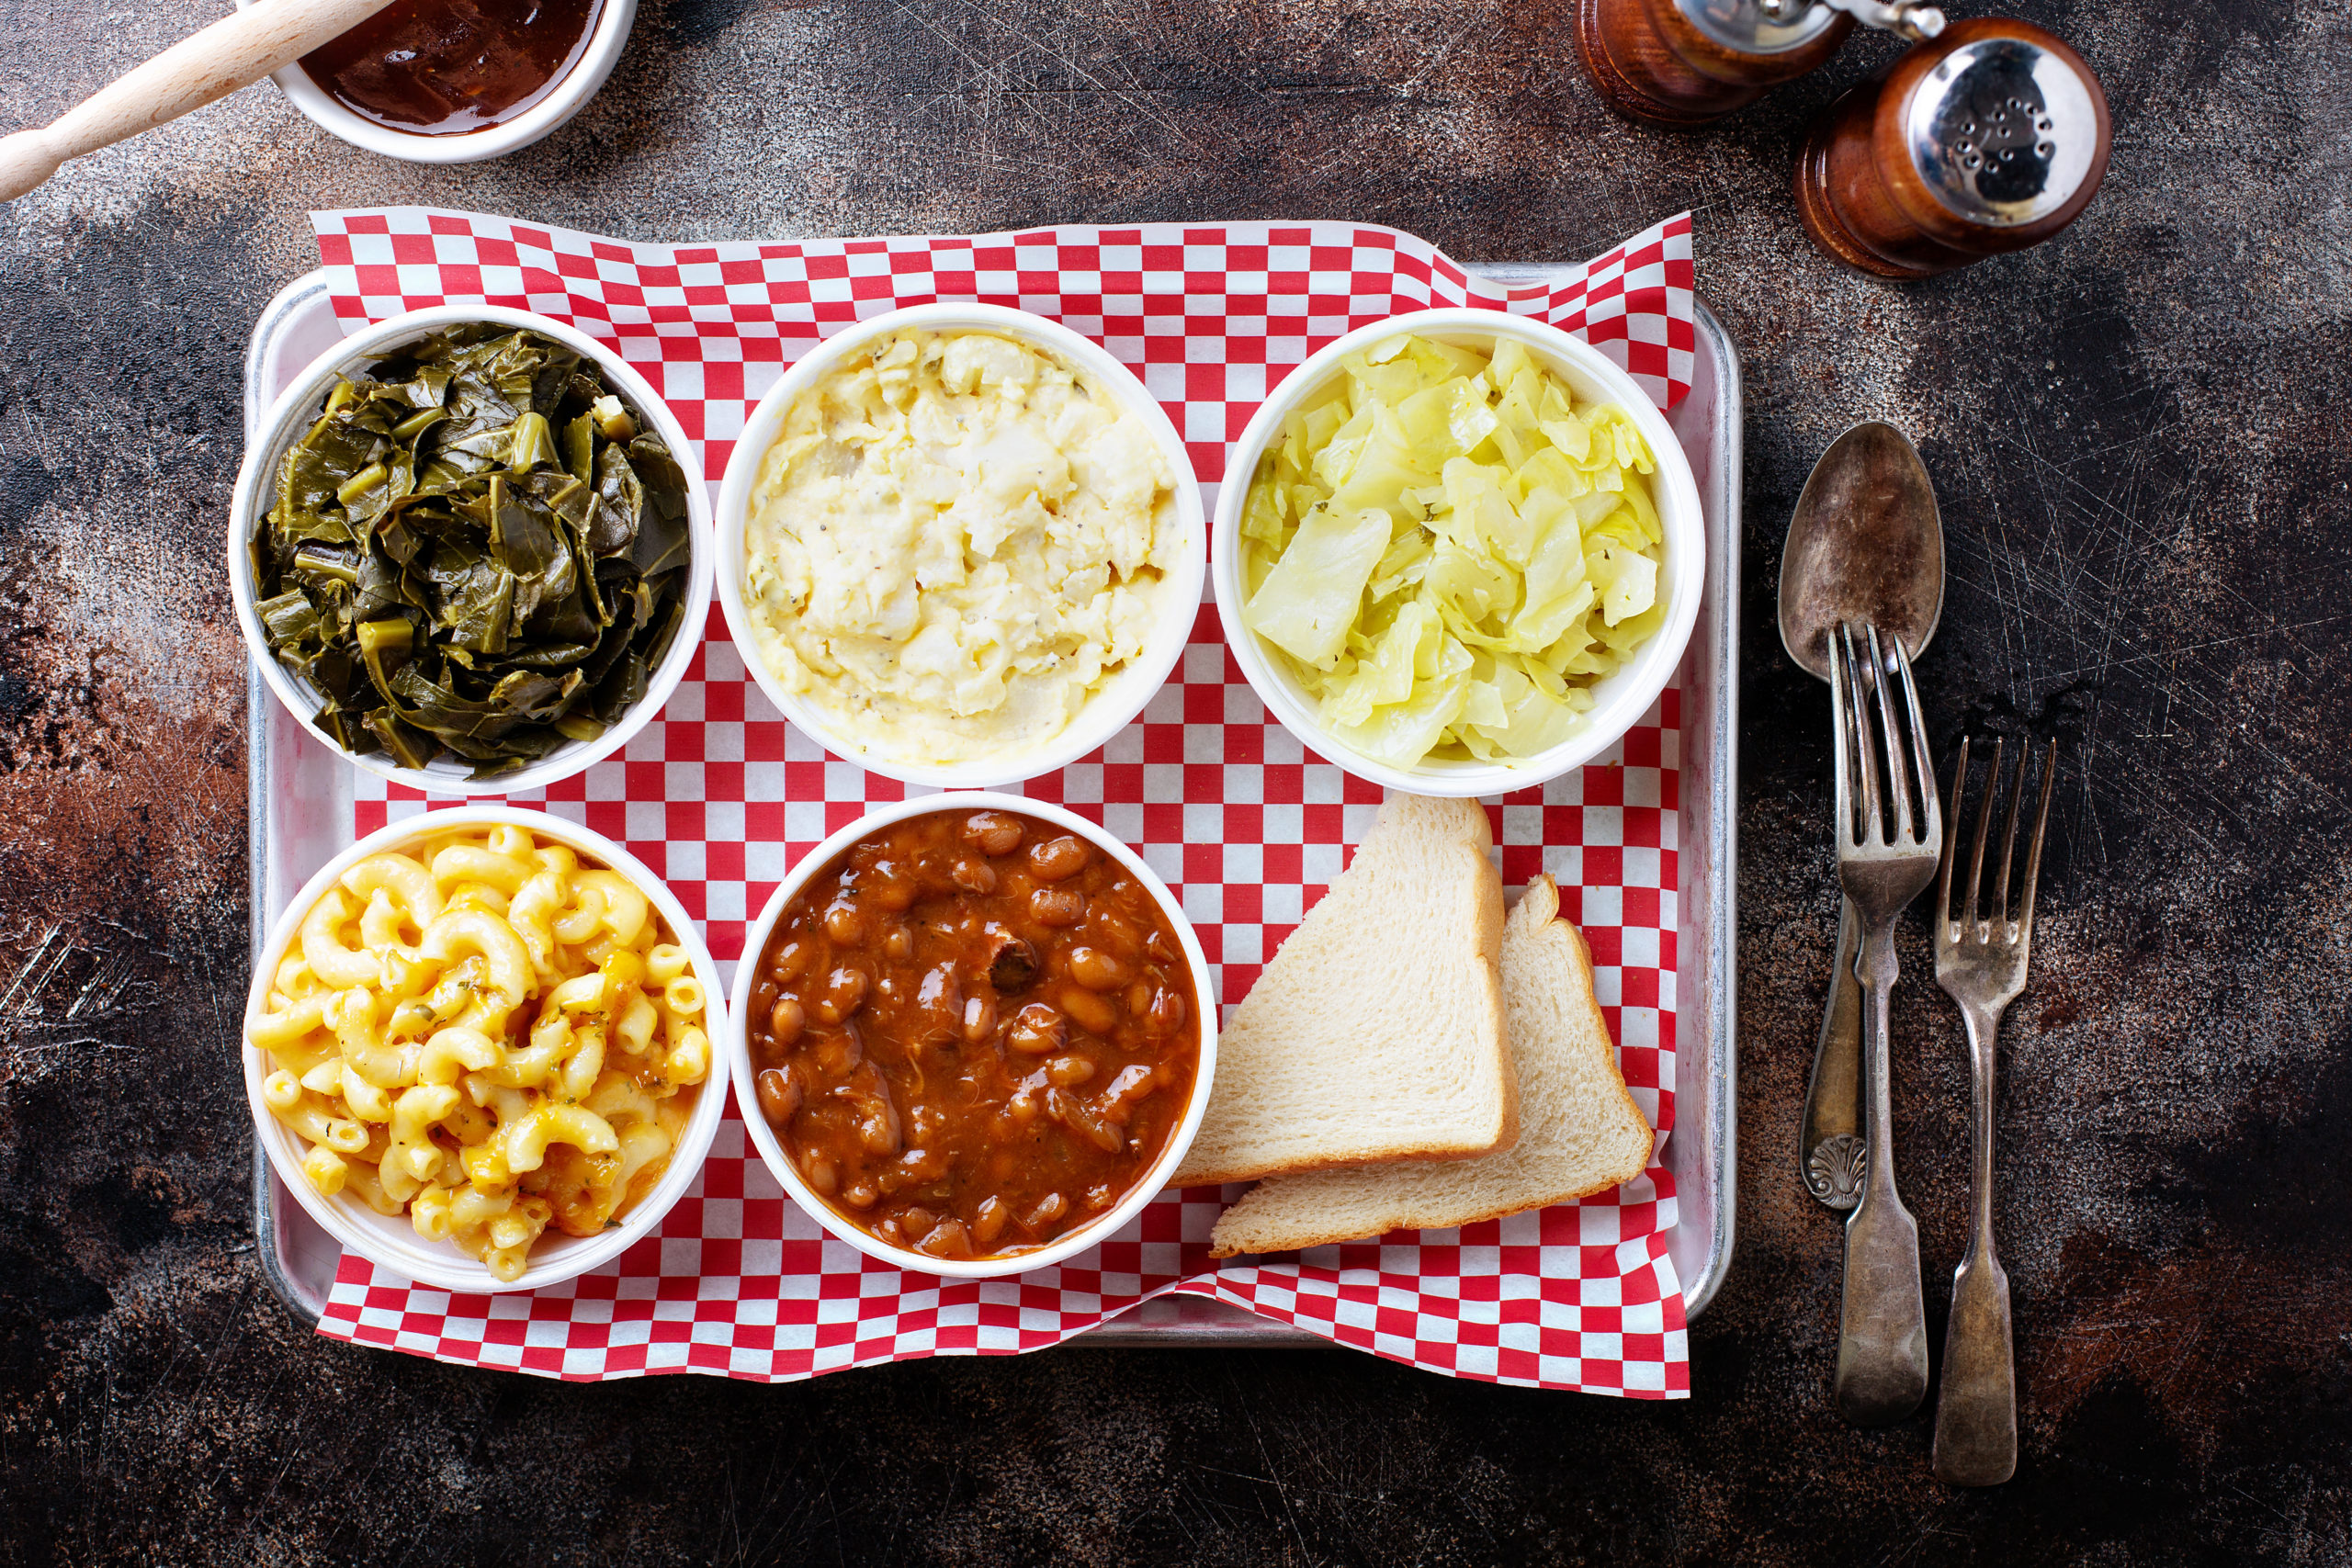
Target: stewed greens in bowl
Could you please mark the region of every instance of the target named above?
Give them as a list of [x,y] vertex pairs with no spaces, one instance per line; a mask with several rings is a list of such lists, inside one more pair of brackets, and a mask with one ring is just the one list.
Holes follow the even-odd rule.
[[475,305],[411,312],[354,336],[300,375],[267,416],[240,479],[230,564],[243,627],[271,688],[318,735],[361,766],[441,794],[526,789],[577,772],[622,745],[673,690],[697,642],[709,595],[708,507],[687,438],[653,389],[617,355],[571,327],[520,311]]

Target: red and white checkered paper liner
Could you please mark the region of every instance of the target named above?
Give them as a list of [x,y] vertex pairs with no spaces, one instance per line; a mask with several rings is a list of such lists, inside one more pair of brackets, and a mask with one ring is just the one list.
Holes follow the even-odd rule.
[[[1505,1220],[1220,1267],[1205,1252],[1225,1192],[1167,1192],[1114,1238],[1063,1265],[998,1281],[948,1280],[884,1267],[826,1235],[782,1193],[729,1109],[698,1183],[647,1240],[597,1273],[534,1294],[452,1295],[344,1257],[321,1327],[328,1336],[451,1360],[580,1380],[689,1371],[776,1382],[907,1357],[1020,1352],[1060,1342],[1142,1301],[1171,1292],[1206,1296],[1383,1356],[1460,1377],[1647,1397],[1688,1393],[1685,1311],[1665,1236],[1676,1219],[1672,1178],[1658,1166],[1616,1192]],[[1184,437],[1212,505],[1229,443],[1283,372],[1347,330],[1419,309],[1471,303],[1546,318],[1604,348],[1664,407],[1687,392],[1694,363],[1689,215],[1653,227],[1557,284],[1507,289],[1478,278],[1414,236],[1351,223],[1057,228],[983,237],[639,245],[468,213],[395,209],[314,215],[335,310],[346,330],[412,309],[470,299],[522,307],[572,322],[618,350],[671,403],[715,486],[752,407],[790,362],[831,331],[888,310],[939,299],[1002,302],[1057,319],[1099,342],[1143,378]],[[1102,750],[1025,790],[1102,821],[1179,893],[1219,976],[1228,1012],[1371,825],[1381,792],[1303,751],[1250,692],[1205,604],[1182,664],[1142,716]],[[796,858],[873,805],[902,798],[907,787],[830,758],[760,694],[714,605],[702,651],[661,715],[616,758],[523,801],[617,839],[666,879],[730,970],[753,915]],[[1661,1132],[1672,1127],[1679,694],[1671,690],[1614,752],[1578,773],[1489,807],[1508,885],[1549,870],[1590,942],[1601,999],[1635,1098]],[[426,798],[355,771],[355,834],[429,808]]]

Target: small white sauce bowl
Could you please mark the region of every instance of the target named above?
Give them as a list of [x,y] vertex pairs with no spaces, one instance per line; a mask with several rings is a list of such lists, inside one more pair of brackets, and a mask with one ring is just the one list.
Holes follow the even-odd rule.
[[246,1040],[241,1045],[245,1087],[257,1137],[283,1187],[343,1247],[395,1274],[444,1290],[471,1293],[530,1291],[564,1282],[609,1262],[656,1229],[667,1213],[696,1180],[724,1113],[731,1059],[726,1042],[736,1032],[726,1014],[720,975],[705,942],[675,897],[641,862],[605,836],[526,807],[478,805],[436,811],[390,824],[353,844],[306,883],[271,929],[255,966],[245,1016],[264,1010],[278,965],[299,942],[301,920],[345,871],[369,854],[404,849],[431,835],[511,824],[569,848],[618,874],[647,896],[687,954],[707,998],[704,1026],[712,1044],[712,1064],[682,1136],[659,1183],[612,1228],[590,1237],[572,1237],[549,1228],[530,1249],[526,1269],[517,1280],[504,1282],[451,1242],[429,1242],[417,1235],[407,1214],[381,1216],[348,1190],[331,1198],[321,1195],[301,1170],[308,1146],[268,1109],[262,1084],[274,1069],[267,1052]]
[[[605,83],[628,40],[637,10],[637,0],[606,0],[580,55],[540,101],[507,121],[473,132],[435,136],[400,130],[363,117],[336,101],[311,78],[299,61],[279,69],[271,78],[285,96],[313,123],[352,144],[393,159],[426,164],[452,164],[483,161],[514,152],[543,139],[575,117]],[[254,0],[236,0],[239,10],[248,8]]]
[[[436,307],[404,313],[355,333],[307,367],[269,408],[251,441],[233,491],[227,547],[229,576],[237,616],[252,657],[273,694],[315,739],[356,765],[394,783],[442,795],[504,795],[539,788],[578,773],[624,747],[658,712],[682,679],[703,641],[711,592],[712,528],[708,492],[694,446],[668,406],[639,373],[611,350],[572,326],[521,310],[472,303]],[[352,375],[403,345],[454,325],[484,322],[530,330],[574,348],[594,361],[623,402],[663,440],[684,471],[691,558],[683,592],[683,619],[671,648],[649,676],[647,691],[611,728],[591,740],[569,741],[521,770],[477,782],[470,764],[445,754],[422,770],[398,765],[383,751],[359,755],[341,748],[315,723],[325,699],[277,660],[262,628],[247,540],[270,511],[280,457],[310,426],[338,375]]]
[[[1700,497],[1685,452],[1650,397],[1617,364],[1579,338],[1535,319],[1481,309],[1443,309],[1395,317],[1349,333],[1308,358],[1285,377],[1250,422],[1229,456],[1213,527],[1211,579],[1226,636],[1250,683],[1277,719],[1307,749],[1359,776],[1391,788],[1430,796],[1489,797],[1536,786],[1581,767],[1612,745],[1642,717],[1677,671],[1695,622],[1703,585],[1706,549]],[[1565,381],[1579,401],[1617,405],[1632,418],[1657,459],[1651,488],[1664,530],[1659,590],[1668,608],[1664,624],[1629,660],[1591,687],[1596,700],[1567,741],[1533,756],[1499,763],[1430,759],[1406,770],[1370,758],[1336,737],[1319,718],[1317,703],[1242,619],[1239,526],[1248,494],[1265,449],[1280,435],[1290,411],[1340,373],[1340,360],[1356,350],[1407,333],[1488,353],[1504,337],[1522,343],[1537,363]]]
[[[759,688],[788,720],[834,754],[869,772],[911,784],[964,789],[1010,784],[1056,772],[1101,747],[1137,716],[1174,668],[1192,635],[1206,569],[1207,537],[1197,479],[1182,442],[1164,411],[1132,371],[1094,342],[1052,320],[1011,308],[971,303],[939,303],[905,308],[851,326],[808,350],[760,400],[734,448],[723,479],[718,506],[717,591],[727,626]],[[1159,619],[1139,656],[1103,682],[1061,734],[1042,747],[968,762],[931,764],[903,761],[875,749],[818,712],[769,671],[752,630],[743,592],[747,534],[760,468],[794,401],[859,349],[884,336],[908,330],[992,332],[1051,352],[1092,378],[1145,423],[1164,455],[1174,486],[1174,525],[1182,532],[1181,548],[1160,588]]]
[[[1215,1073],[1219,1008],[1212,972],[1177,898],[1136,852],[1099,826],[1061,807],[1020,796],[987,792],[956,792],[921,796],[876,808],[834,833],[798,861],[751,925],[737,969],[725,1045],[741,1115],[767,1168],[799,1207],[827,1233],[869,1257],[908,1271],[951,1278],[993,1278],[1019,1274],[1064,1261],[1111,1236],[1155,1199],[1177,1170],[1195,1136],[1210,1099]],[[892,1245],[856,1225],[810,1189],[760,1109],[756,1090],[758,1068],[751,1058],[749,1010],[767,944],[786,908],[803,887],[859,840],[898,822],[938,811],[1003,810],[1051,823],[1082,838],[1114,859],[1148,890],[1181,943],[1193,982],[1200,1032],[1199,1058],[1184,1116],[1154,1164],[1111,1210],[1043,1247],[1003,1258],[950,1261]]]

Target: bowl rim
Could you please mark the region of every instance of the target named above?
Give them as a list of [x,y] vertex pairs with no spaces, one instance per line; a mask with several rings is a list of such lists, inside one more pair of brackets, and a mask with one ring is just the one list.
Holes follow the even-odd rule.
[[[1541,319],[1476,307],[1448,307],[1392,316],[1345,333],[1289,371],[1266,397],[1229,451],[1212,529],[1211,579],[1225,637],[1251,688],[1277,720],[1309,751],[1371,783],[1425,795],[1472,797],[1507,794],[1542,785],[1588,764],[1636,725],[1679,668],[1696,621],[1707,568],[1703,513],[1688,457],[1661,411],[1626,371],[1589,342]],[[1510,336],[1600,382],[1640,429],[1657,463],[1653,481],[1664,531],[1669,617],[1627,667],[1636,675],[1593,709],[1570,739],[1544,752],[1509,763],[1452,762],[1400,769],[1365,756],[1331,736],[1241,620],[1238,531],[1258,461],[1293,407],[1329,381],[1341,359],[1362,346],[1406,333],[1440,336]]]
[[[715,505],[715,590],[726,625],[752,680],[790,723],[831,754],[871,773],[909,784],[959,789],[1003,786],[1056,773],[1104,745],[1140,716],[1183,656],[1202,605],[1208,570],[1210,532],[1195,468],[1180,434],[1159,400],[1133,370],[1097,343],[1056,320],[1010,307],[973,302],[942,301],[901,308],[853,323],[808,348],[760,400],[733,446]],[[1137,658],[1102,683],[1064,731],[1050,743],[1015,759],[945,764],[908,763],[888,757],[845,735],[768,671],[743,600],[741,581],[753,485],[792,402],[847,355],[878,336],[907,329],[946,331],[960,328],[999,333],[1055,352],[1097,377],[1132,412],[1141,416],[1171,468],[1177,527],[1186,535],[1181,555],[1163,584],[1163,616]],[[1111,702],[1114,693],[1131,693],[1136,700]]]
[[[719,970],[697,928],[667,884],[619,844],[594,830],[522,805],[478,804],[434,809],[395,820],[358,840],[327,863],[290,899],[258,950],[240,1031],[240,1055],[255,1136],[281,1186],[343,1247],[389,1272],[443,1290],[482,1294],[530,1291],[563,1283],[605,1265],[655,1231],[668,1213],[697,1180],[725,1114],[731,1059],[725,1043],[732,1027]],[[668,922],[706,990],[705,1028],[712,1041],[712,1066],[662,1179],[611,1230],[584,1239],[541,1263],[536,1257],[514,1282],[499,1281],[482,1263],[446,1242],[427,1242],[406,1232],[396,1248],[370,1220],[390,1226],[405,1223],[401,1216],[378,1216],[347,1193],[321,1196],[302,1173],[300,1140],[276,1118],[261,1096],[270,1055],[246,1033],[246,1022],[265,1006],[277,967],[298,937],[301,919],[345,872],[365,857],[446,831],[513,824],[598,860],[646,894]]]
[[[508,121],[478,131],[438,137],[401,131],[371,121],[339,104],[311,79],[297,59],[272,73],[270,78],[288,100],[314,124],[351,144],[390,158],[419,164],[446,165],[483,161],[522,149],[545,138],[574,118],[606,83],[632,32],[639,0],[607,0],[579,58],[541,101]],[[254,0],[234,0],[239,9],[248,8]]]
[[[1164,1192],[1198,1132],[1214,1088],[1219,1010],[1213,972],[1180,900],[1139,854],[1105,829],[1057,805],[997,791],[955,791],[920,795],[876,807],[836,831],[798,859],[748,927],[729,1002],[727,1044],[739,1114],[764,1165],[798,1207],[828,1234],[867,1257],[910,1272],[960,1279],[1003,1278],[1056,1265],[1103,1241]],[[895,1247],[854,1225],[808,1188],[756,1104],[756,1072],[750,1057],[748,1010],[762,953],[784,910],[804,886],[849,846],[874,831],[910,818],[944,810],[1001,809],[1042,819],[1078,833],[1118,860],[1152,894],[1177,936],[1193,976],[1201,1026],[1199,1057],[1185,1115],[1152,1168],[1106,1213],[1041,1248],[999,1259],[946,1260]]]
[[[266,410],[250,438],[234,484],[226,545],[229,578],[236,615],[250,658],[273,694],[311,736],[346,761],[389,781],[441,796],[502,796],[538,788],[572,777],[627,746],[665,705],[695,659],[705,638],[712,586],[712,522],[708,485],[700,469],[699,449],[659,392],[616,353],[576,327],[525,310],[479,303],[456,303],[411,310],[354,332],[306,365]],[[591,740],[570,741],[518,772],[476,781],[447,758],[422,771],[391,763],[380,753],[359,755],[338,745],[315,722],[325,701],[287,670],[271,651],[257,615],[257,595],[245,541],[264,516],[278,458],[300,423],[307,423],[331,378],[435,330],[476,321],[536,331],[592,356],[610,385],[654,425],[686,475],[687,524],[692,552],[684,590],[684,618],[667,655],[649,677],[646,693],[611,728]]]

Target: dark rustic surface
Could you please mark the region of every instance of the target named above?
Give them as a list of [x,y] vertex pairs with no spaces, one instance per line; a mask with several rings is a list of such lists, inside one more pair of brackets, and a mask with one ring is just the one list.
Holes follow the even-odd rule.
[[[84,164],[0,213],[0,1563],[623,1562],[1463,1562],[1566,1561],[2322,1562],[2352,1559],[2352,1189],[2341,1157],[2352,1106],[2352,25],[2340,4],[2023,6],[2075,42],[2108,83],[2119,133],[2109,185],[2075,232],[2033,254],[1915,288],[1840,276],[1804,243],[1784,190],[1804,119],[1894,47],[1863,35],[1826,71],[1712,131],[1677,136],[1613,123],[1575,68],[1564,5],[1505,0],[930,0],[830,6],[649,0],[619,73],[580,121],[500,164],[437,172],[381,162],[324,137],[263,87]],[[576,1388],[348,1348],[299,1333],[262,1284],[248,1245],[246,1115],[232,1059],[246,969],[242,655],[218,558],[238,432],[240,351],[260,301],[311,262],[307,208],[407,199],[468,206],[644,238],[974,230],[1051,220],[1335,216],[1399,224],[1469,258],[1575,257],[1685,205],[1699,209],[1700,281],[1744,351],[1749,389],[1741,909],[1741,1246],[1727,1290],[1692,1331],[1694,1398],[1668,1407],[1456,1383],[1351,1355],[1061,1351],[1012,1360],[931,1361],[773,1389],[688,1378]],[[1769,620],[1781,530],[1814,454],[1865,415],[1913,431],[1941,489],[1952,559],[1944,629],[1923,668],[1937,739],[2030,730],[2067,743],[2035,987],[2009,1021],[2001,1227],[2017,1295],[2024,1462],[2009,1487],[1962,1495],[1927,1478],[1928,1420],[1860,1435],[1827,1414],[1838,1230],[1801,1194],[1789,1163],[1831,930],[1824,692],[1785,661]],[[1916,928],[1897,1020],[1902,1160],[1938,1313],[1962,1239],[1962,1047]],[[4,0],[6,118],[45,119],[219,7]]]

